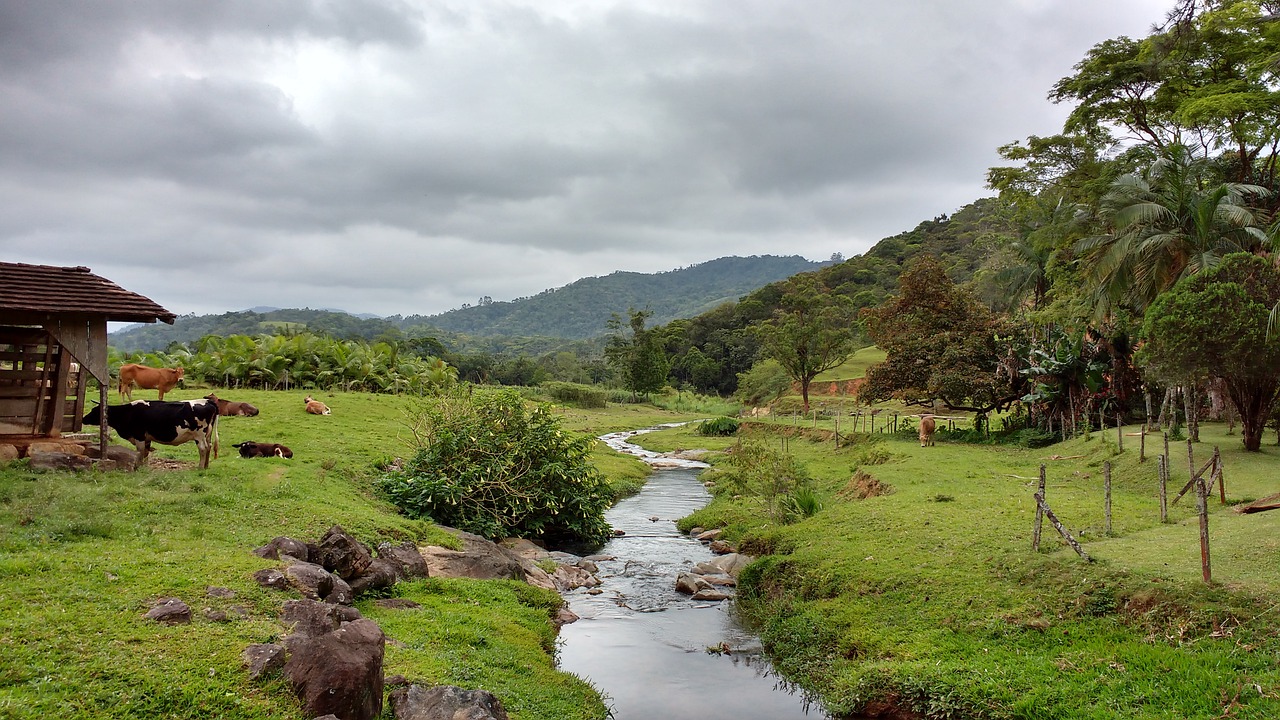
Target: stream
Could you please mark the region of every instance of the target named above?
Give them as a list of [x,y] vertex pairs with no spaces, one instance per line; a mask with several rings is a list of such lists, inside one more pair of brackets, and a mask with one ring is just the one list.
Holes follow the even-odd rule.
[[[697,477],[706,464],[663,457],[627,442],[634,435],[673,426],[669,425],[602,436],[602,440],[617,450],[641,457],[656,467],[640,493],[617,504],[606,515],[610,524],[626,534],[611,541],[598,553],[615,559],[598,561],[601,594],[590,595],[585,588],[565,594],[572,611],[582,618],[560,629],[559,667],[588,680],[604,695],[615,720],[767,720],[816,719],[829,717],[774,674],[755,636],[730,616],[730,602],[708,603],[694,601],[673,589],[678,572],[713,557],[708,547],[676,530],[675,521],[704,506],[711,498]],[[730,647],[730,653],[707,653],[708,648]]]

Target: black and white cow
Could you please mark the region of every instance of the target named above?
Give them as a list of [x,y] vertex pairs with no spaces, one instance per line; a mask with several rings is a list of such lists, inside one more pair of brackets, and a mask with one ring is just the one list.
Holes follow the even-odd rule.
[[293,458],[293,452],[286,446],[276,443],[263,443],[251,441],[246,441],[232,446],[239,449],[241,457],[246,458],[271,457],[277,457],[289,459]]
[[[108,424],[121,438],[134,444],[140,454],[138,466],[146,465],[152,442],[176,446],[194,440],[199,450],[199,469],[208,468],[210,452],[216,442],[218,407],[214,400],[202,399],[182,401],[159,401],[139,400],[126,404],[108,406]],[[84,424],[101,425],[101,407],[94,407],[83,419]]]

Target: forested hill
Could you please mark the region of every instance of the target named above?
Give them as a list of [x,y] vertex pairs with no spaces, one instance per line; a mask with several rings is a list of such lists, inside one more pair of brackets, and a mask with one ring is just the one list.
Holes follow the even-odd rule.
[[515,301],[485,303],[432,316],[364,318],[329,310],[297,309],[230,312],[219,315],[182,316],[172,325],[138,325],[111,333],[109,343],[121,351],[160,351],[174,342],[190,343],[206,335],[249,335],[304,330],[328,334],[343,339],[436,336],[451,350],[477,350],[489,345],[480,338],[545,338],[533,348],[561,344],[549,338],[568,340],[596,337],[607,333],[607,323],[612,313],[625,315],[629,308],[653,310],[652,322],[661,323],[694,316],[724,302],[734,301],[761,287],[797,273],[811,271],[830,263],[812,262],[798,256],[725,257],[686,268],[655,274],[616,272],[607,276],[581,279],[569,285]]
[[405,318],[406,325],[427,325],[448,331],[477,336],[547,336],[574,339],[594,337],[605,333],[608,320],[613,313],[625,316],[629,308],[652,310],[651,324],[663,324],[675,319],[693,317],[728,301],[734,301],[763,286],[799,273],[816,270],[824,265],[798,256],[754,256],[750,257],[725,257],[689,267],[653,274],[619,271],[606,276],[585,278],[560,288],[510,302],[489,302],[433,316]]

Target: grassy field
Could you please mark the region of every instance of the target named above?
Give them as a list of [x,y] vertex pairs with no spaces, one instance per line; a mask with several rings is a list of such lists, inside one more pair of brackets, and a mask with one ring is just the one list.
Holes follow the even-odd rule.
[[[386,540],[447,541],[432,524],[404,519],[372,492],[376,464],[411,452],[412,399],[355,393],[316,395],[334,410],[330,417],[304,414],[302,392],[220,391],[220,396],[254,403],[261,415],[221,419],[222,455],[204,472],[188,469],[74,474],[31,472],[22,463],[0,470],[0,718],[301,718],[298,705],[283,682],[251,683],[240,666],[240,652],[249,644],[276,640],[284,630],[277,618],[285,594],[259,589],[250,574],[276,563],[253,556],[251,549],[280,534],[314,541],[335,523],[367,542]],[[423,604],[418,611],[383,611],[362,600],[356,606],[388,632],[386,671],[420,682],[482,687],[499,695],[514,719],[603,718],[606,711],[596,691],[577,678],[554,670],[549,610],[560,601],[555,594],[508,582],[430,580],[396,585],[395,594]],[[596,413],[559,408],[568,427],[596,433],[669,421],[683,416],[640,406],[623,406]],[[639,462],[600,448],[596,456],[621,495],[641,484],[645,470]],[[164,627],[142,618],[157,597],[179,597],[194,609],[191,625]],[[231,444],[245,440],[284,443],[294,451],[295,459],[240,459]],[[152,455],[195,465],[196,448],[190,444],[175,448],[161,447]],[[237,596],[226,600],[206,596],[208,586],[230,587]],[[232,613],[233,622],[211,622],[202,614],[205,608]],[[187,389],[174,393],[175,399],[201,396],[207,391]]]
[[[796,525],[770,526],[758,502],[722,497],[681,524],[725,527],[743,547],[768,556],[745,573],[739,607],[755,620],[784,672],[841,713],[874,707],[880,700],[933,717],[984,718],[1280,718],[1280,540],[1280,512],[1241,515],[1211,499],[1211,546],[1215,584],[1203,584],[1193,496],[1171,508],[1169,524],[1159,523],[1155,459],[1139,463],[1136,437],[1119,454],[1113,432],[1037,450],[942,443],[926,449],[909,437],[868,440],[834,449],[828,420],[817,428],[758,423],[745,426],[744,435],[777,448],[785,447],[806,463],[826,507]],[[1229,499],[1235,503],[1280,491],[1280,448],[1249,454],[1221,426],[1208,425],[1195,453],[1206,460],[1214,443],[1222,448]],[[1095,561],[1086,564],[1068,548],[1046,521],[1041,553],[1031,552],[1035,481],[1040,463],[1047,465],[1047,502]],[[650,449],[730,446],[736,439],[710,440],[684,427],[639,438]],[[859,501],[847,492],[857,468],[891,487],[891,493]],[[1189,477],[1184,444],[1174,444],[1171,497]],[[1113,463],[1112,528],[1105,531],[1102,462]]]

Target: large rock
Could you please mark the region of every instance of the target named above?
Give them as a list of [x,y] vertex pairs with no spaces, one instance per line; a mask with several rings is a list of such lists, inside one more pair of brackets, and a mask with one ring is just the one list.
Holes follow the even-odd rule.
[[291,586],[305,597],[312,600],[323,600],[332,593],[334,585],[333,578],[329,571],[319,565],[307,562],[295,562],[286,566],[283,570],[283,574]]
[[729,553],[699,564],[694,571],[704,574],[724,574],[736,578],[744,567],[754,561],[754,557],[738,553]]
[[[137,466],[139,456],[136,450],[118,445],[107,445],[105,459],[114,462],[119,469],[132,470]],[[85,448],[85,456],[97,459],[100,455],[97,445],[91,445]]]
[[34,441],[28,445],[27,450],[28,457],[33,457],[40,454],[55,453],[64,453],[74,455],[82,456],[86,454],[86,450],[84,446],[78,443],[68,441],[50,440]]
[[395,720],[508,720],[508,716],[497,697],[484,690],[466,690],[453,686],[440,686],[424,688],[415,684],[394,690],[389,697]]
[[371,590],[386,588],[392,586],[398,581],[398,566],[391,561],[382,557],[373,559],[361,574],[349,582],[351,590],[356,596]]
[[602,583],[591,572],[581,567],[570,565],[559,565],[551,576],[555,583],[558,590],[564,592],[583,587],[596,587]]
[[406,579],[425,577],[429,576],[429,567],[426,560],[412,542],[405,542],[399,545],[384,542],[377,546],[377,555],[395,565],[399,576]]
[[341,526],[334,525],[314,548],[309,548],[309,561],[316,563],[333,572],[346,581],[350,582],[363,573],[372,561],[372,556],[364,545],[345,532]]
[[0,467],[18,459],[20,456],[19,450],[16,446],[9,444],[0,444]]
[[354,608],[319,602],[312,600],[294,600],[284,603],[281,613],[281,621],[290,629],[285,641],[287,645],[297,638],[323,635],[338,630],[344,622],[351,622],[362,618],[361,613]]
[[371,720],[381,713],[383,701],[383,661],[386,639],[378,625],[367,619],[359,619],[342,625],[336,630],[319,635],[296,637],[289,642],[290,656],[284,667],[284,672],[309,716],[318,716],[331,713],[345,720]]
[[[49,451],[29,456],[29,468],[40,470],[71,471],[89,470],[99,463],[85,456],[61,452]],[[114,465],[110,467],[103,467],[103,469],[114,469]]]
[[167,624],[186,624],[191,622],[191,612],[189,606],[178,598],[160,598],[154,607],[145,614],[145,618]]
[[299,561],[310,562],[309,553],[306,543],[286,536],[278,536],[265,545],[253,550],[254,554],[267,559],[279,560],[283,557],[291,557]]
[[251,644],[242,653],[242,661],[248,672],[251,680],[255,680],[284,666],[286,658],[285,648],[276,644]]
[[506,579],[525,580],[525,572],[519,558],[500,546],[482,537],[460,530],[448,529],[462,540],[463,550],[458,551],[436,546],[428,546],[419,548],[428,565],[431,576],[440,578],[463,577],[479,579]]

